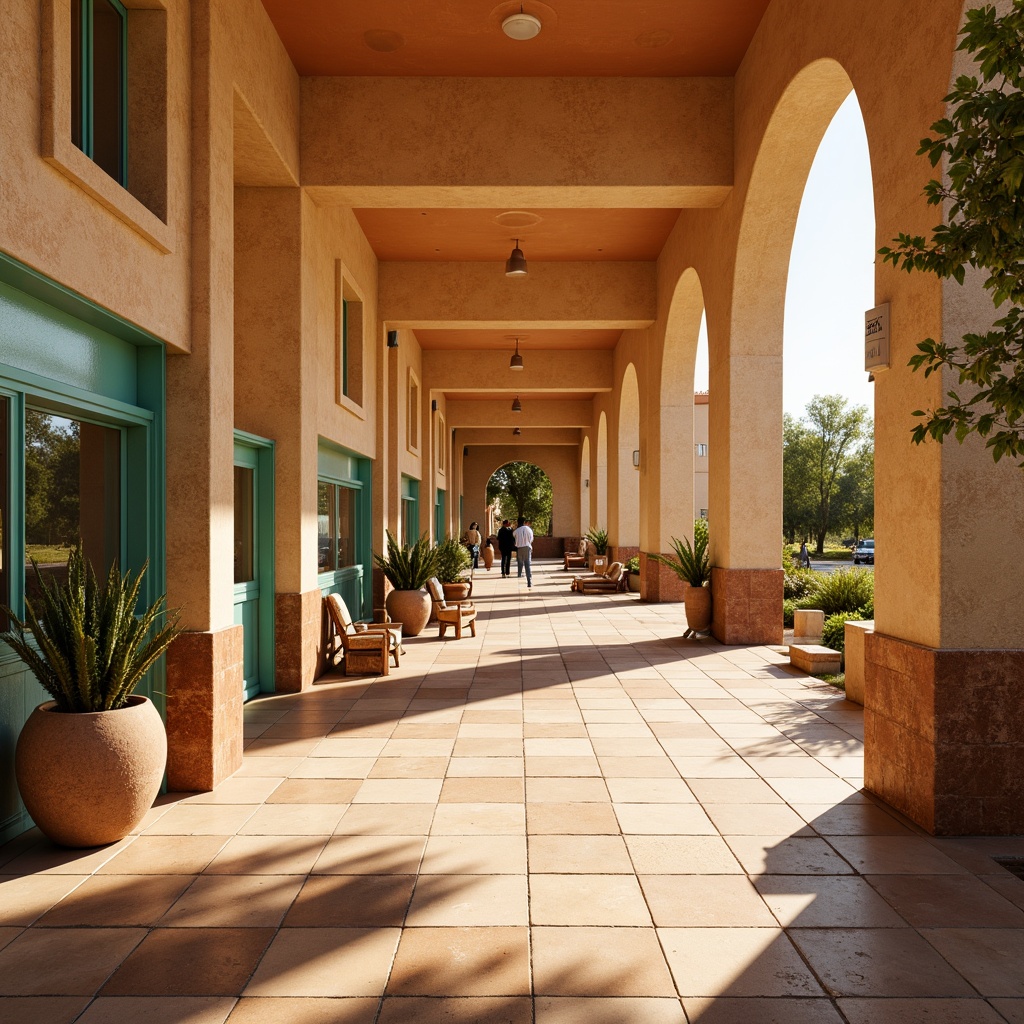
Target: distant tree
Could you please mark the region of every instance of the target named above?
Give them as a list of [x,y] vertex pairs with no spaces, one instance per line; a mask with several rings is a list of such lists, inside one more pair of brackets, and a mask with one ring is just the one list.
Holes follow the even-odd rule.
[[534,464],[523,462],[513,462],[504,465],[491,476],[487,486],[487,504],[497,503],[500,517],[514,521],[521,516],[532,522],[534,531],[537,535],[546,535],[550,533],[553,502],[551,483],[546,473]]
[[30,544],[72,544],[77,539],[80,521],[79,495],[80,491],[79,469],[80,455],[79,423],[60,421],[56,417],[30,410],[25,417],[26,438],[25,453],[25,520],[26,542]]
[[839,478],[835,503],[836,525],[852,531],[855,541],[873,531],[874,505],[874,453],[873,440],[869,438],[848,459]]
[[924,189],[929,204],[943,208],[944,222],[933,229],[931,239],[901,233],[891,246],[879,250],[885,260],[908,271],[921,270],[964,284],[967,267],[986,272],[984,284],[996,308],[1009,304],[990,332],[965,334],[959,343],[925,339],[909,364],[916,370],[924,369],[925,376],[949,369],[958,375],[959,389],[948,392],[948,405],[913,413],[923,421],[911,431],[915,444],[931,438],[941,443],[951,434],[961,443],[973,432],[983,437],[996,462],[1006,455],[1024,460],[1024,140],[1024,0],[1013,0],[1012,8],[1001,15],[990,5],[968,11],[959,48],[974,56],[978,74],[959,76],[945,102],[950,105],[949,115],[930,126],[936,137],[923,139],[918,154],[928,156],[933,167],[943,164],[944,180],[931,180]]
[[837,496],[839,480],[848,461],[868,432],[868,419],[866,406],[850,406],[847,400],[840,395],[816,396],[807,405],[802,422],[805,433],[801,440],[803,465],[808,473],[812,499],[811,531],[815,541],[817,554],[823,554],[826,535],[835,525],[833,506]]
[[812,487],[813,478],[808,430],[801,421],[785,413],[783,431],[783,525],[786,538],[790,544],[809,536],[814,520],[815,496]]

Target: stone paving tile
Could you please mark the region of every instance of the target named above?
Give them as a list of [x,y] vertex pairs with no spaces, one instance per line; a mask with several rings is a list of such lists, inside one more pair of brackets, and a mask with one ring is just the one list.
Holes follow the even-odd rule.
[[533,592],[515,580],[477,576],[478,637],[439,643],[431,628],[409,641],[402,667],[385,679],[331,677],[305,693],[263,697],[244,708],[249,737],[243,768],[213,793],[162,796],[133,836],[101,851],[60,851],[32,831],[0,849],[0,1018],[21,1022],[277,1024],[739,1024],[1024,1024],[1024,885],[991,859],[1024,854],[1024,839],[934,839],[861,790],[861,712],[824,684],[791,672],[769,648],[738,649],[680,639],[679,607],[641,604],[631,595],[570,595],[565,578],[540,562]]

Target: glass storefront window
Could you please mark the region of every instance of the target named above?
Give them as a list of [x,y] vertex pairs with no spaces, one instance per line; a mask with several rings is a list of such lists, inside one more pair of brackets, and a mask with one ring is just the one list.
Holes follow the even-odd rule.
[[[9,518],[8,488],[9,472],[8,454],[9,434],[9,403],[7,398],[0,394],[0,606],[10,606],[9,540],[7,525]],[[5,630],[9,627],[6,615],[0,609],[0,630]]]
[[254,563],[255,542],[254,533],[254,472],[251,468],[235,465],[234,470],[234,583],[242,583],[251,581],[255,578]]
[[37,594],[38,585],[29,561],[35,559],[43,576],[63,574],[70,548],[81,538],[82,550],[102,580],[113,562],[121,560],[121,434],[119,430],[34,410],[25,411],[25,586],[28,597]]
[[356,489],[342,485],[318,482],[318,572],[323,573],[361,564],[358,549],[358,515],[359,493]]

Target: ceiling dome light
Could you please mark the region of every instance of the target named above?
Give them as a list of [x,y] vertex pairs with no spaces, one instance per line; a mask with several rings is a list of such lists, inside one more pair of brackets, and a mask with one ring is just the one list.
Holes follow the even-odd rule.
[[528,274],[527,265],[522,249],[519,246],[519,238],[515,240],[515,246],[505,266],[505,275],[511,277],[524,276]]
[[519,396],[516,396],[512,404],[511,411],[515,413],[519,413],[522,411],[522,407]]
[[515,352],[510,359],[509,369],[514,370],[518,370],[520,371],[524,369],[524,364],[523,357],[519,354],[518,347],[518,338],[515,339],[516,345]]
[[512,432],[514,436],[520,436],[522,433],[521,428],[517,426],[517,427],[514,428]]
[[524,13],[522,10],[505,18],[501,26],[504,33],[510,38],[517,41],[525,41],[535,38],[541,30],[542,24],[539,19],[532,15]]

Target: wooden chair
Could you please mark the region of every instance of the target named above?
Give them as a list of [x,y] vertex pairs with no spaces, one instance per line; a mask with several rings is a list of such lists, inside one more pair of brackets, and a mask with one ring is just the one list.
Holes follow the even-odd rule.
[[331,594],[324,597],[331,626],[329,638],[330,657],[336,657],[339,649],[343,654],[344,675],[360,674],[389,675],[390,655],[394,657],[396,668],[399,664],[400,641],[394,632],[388,630],[386,624],[376,624],[379,628],[353,622],[343,599],[338,594]]
[[563,570],[574,568],[586,567],[588,559],[588,541],[584,536],[580,541],[576,552],[565,552],[563,556]]
[[463,627],[468,625],[472,636],[476,637],[476,627],[475,623],[477,611],[470,601],[450,602],[446,601],[442,586],[436,577],[431,577],[427,583],[427,589],[431,596],[439,627],[439,638],[443,638],[449,625],[453,626],[456,639],[461,639]]
[[615,592],[624,590],[627,582],[624,564],[620,562],[613,562],[609,567],[607,575],[596,574],[574,576],[571,586],[571,590],[586,594]]

